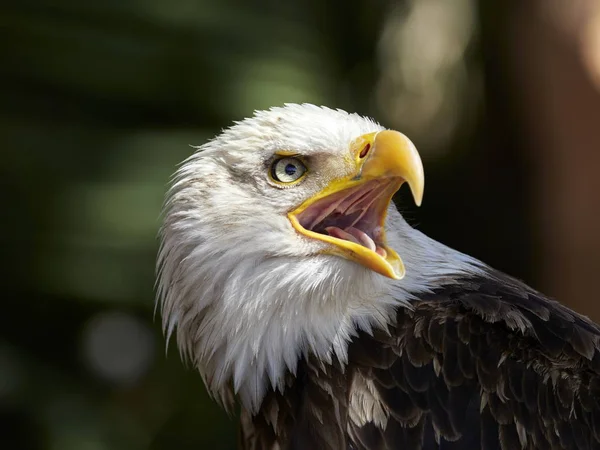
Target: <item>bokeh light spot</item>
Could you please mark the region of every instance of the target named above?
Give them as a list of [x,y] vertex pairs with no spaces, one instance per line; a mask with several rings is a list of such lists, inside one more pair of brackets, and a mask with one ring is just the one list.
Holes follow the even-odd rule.
[[82,345],[85,361],[93,373],[100,378],[119,384],[131,384],[139,380],[149,369],[154,357],[155,342],[151,331],[146,324],[135,317],[124,313],[111,312],[98,315],[91,320],[85,327],[82,337]]

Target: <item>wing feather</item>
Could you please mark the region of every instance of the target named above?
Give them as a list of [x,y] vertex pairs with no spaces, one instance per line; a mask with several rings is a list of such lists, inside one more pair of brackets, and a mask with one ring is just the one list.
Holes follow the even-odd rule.
[[488,277],[467,280],[436,291],[415,302],[413,310],[401,309],[391,334],[360,335],[350,349],[350,365],[356,364],[356,372],[371,380],[389,414],[385,428],[379,434],[370,423],[360,427],[350,421],[350,435],[356,437],[360,449],[439,449],[494,450],[533,449],[556,450],[600,448],[600,376],[599,327],[586,318],[543,296],[512,278],[491,272]]
[[324,364],[307,357],[300,362],[297,373],[289,376],[284,391],[269,391],[258,414],[252,417],[242,410],[240,440],[242,448],[249,450],[325,449],[372,450],[551,450],[600,449],[600,328],[587,319],[544,297],[514,279],[491,272],[488,277],[455,282],[415,301],[412,310],[400,308],[391,330],[359,334],[349,347],[349,362],[345,367],[338,362]]

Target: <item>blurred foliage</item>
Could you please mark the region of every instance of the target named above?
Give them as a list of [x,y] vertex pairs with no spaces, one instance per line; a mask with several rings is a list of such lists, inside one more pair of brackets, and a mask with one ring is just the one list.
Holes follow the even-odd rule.
[[[159,319],[154,317],[154,265],[159,215],[165,188],[176,164],[192,152],[190,145],[200,144],[227,125],[260,109],[286,102],[312,102],[372,115],[401,128],[410,111],[385,115],[385,79],[397,69],[386,62],[393,48],[382,49],[382,32],[389,19],[408,11],[413,2],[351,1],[137,0],[86,2],[71,0],[5,0],[0,7],[1,86],[0,127],[3,157],[0,172],[4,192],[0,236],[3,252],[3,294],[0,322],[0,440],[1,448],[43,450],[233,449],[236,425],[207,397],[199,375],[182,364],[174,347],[166,357]],[[462,8],[480,31],[460,41],[465,47],[454,56],[459,65],[440,64],[439,76],[463,77],[439,86],[477,87],[482,100],[468,104],[471,91],[453,91],[444,112],[465,126],[435,142],[447,151],[427,158],[428,184],[425,207],[418,213],[401,204],[409,219],[433,236],[519,275],[526,276],[527,233],[520,190],[523,171],[516,146],[509,147],[510,104],[504,99],[501,63],[494,58],[500,33],[497,10],[477,10],[475,4],[462,1]],[[450,32],[462,26],[460,21],[451,22]],[[428,145],[426,133],[415,141]],[[521,249],[507,255],[505,247]],[[424,29],[435,30],[435,22]]]

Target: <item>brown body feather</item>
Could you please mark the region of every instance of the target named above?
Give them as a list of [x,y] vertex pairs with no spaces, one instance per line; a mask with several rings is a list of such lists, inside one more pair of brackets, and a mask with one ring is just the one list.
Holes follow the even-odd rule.
[[600,449],[600,328],[594,323],[509,277],[492,271],[488,276],[455,281],[414,302],[413,311],[401,308],[388,332],[362,333],[350,343],[348,364],[343,368],[339,363],[324,364],[309,357],[301,362],[296,376],[289,375],[284,392],[269,392],[255,417],[242,410],[241,448],[255,450],[319,449],[388,450],[445,449],[484,450],[545,449]]

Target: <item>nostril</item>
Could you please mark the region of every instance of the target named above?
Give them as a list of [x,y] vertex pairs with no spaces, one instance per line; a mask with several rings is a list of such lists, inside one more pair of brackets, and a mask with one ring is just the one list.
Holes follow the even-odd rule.
[[371,147],[370,143],[367,143],[360,153],[359,156],[360,159],[363,159],[368,153]]

